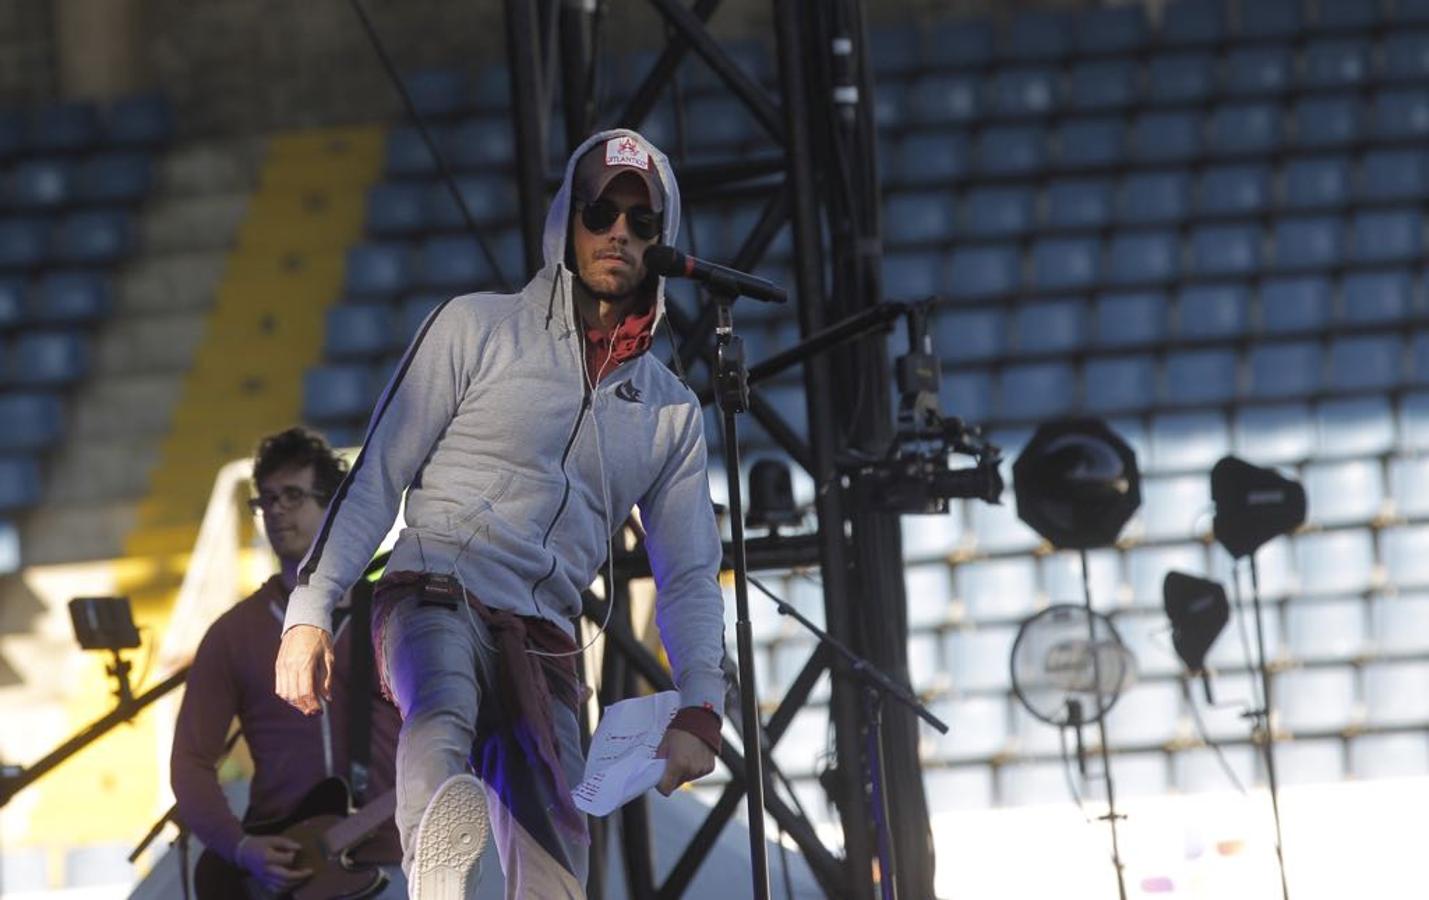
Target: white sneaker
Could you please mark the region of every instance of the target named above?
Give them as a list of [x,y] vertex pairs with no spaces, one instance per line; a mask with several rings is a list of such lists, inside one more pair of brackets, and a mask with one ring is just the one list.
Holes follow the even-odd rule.
[[469,890],[474,895],[477,881],[477,864],[488,837],[489,819],[484,789],[475,777],[466,773],[453,776],[439,786],[425,810],[418,828],[410,875],[412,900],[467,900]]

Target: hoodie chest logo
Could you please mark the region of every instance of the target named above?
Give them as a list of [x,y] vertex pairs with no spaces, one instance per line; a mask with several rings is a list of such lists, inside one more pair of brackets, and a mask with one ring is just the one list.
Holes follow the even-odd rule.
[[614,390],[615,396],[627,402],[639,404],[642,403],[640,390],[634,386],[631,380],[627,379],[619,384]]

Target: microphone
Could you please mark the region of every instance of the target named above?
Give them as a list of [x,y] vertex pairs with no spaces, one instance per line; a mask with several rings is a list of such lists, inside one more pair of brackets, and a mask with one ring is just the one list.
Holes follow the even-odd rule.
[[666,245],[653,245],[645,251],[643,259],[648,270],[668,278],[687,278],[707,284],[715,290],[764,302],[783,303],[787,301],[787,291],[768,280],[694,257]]

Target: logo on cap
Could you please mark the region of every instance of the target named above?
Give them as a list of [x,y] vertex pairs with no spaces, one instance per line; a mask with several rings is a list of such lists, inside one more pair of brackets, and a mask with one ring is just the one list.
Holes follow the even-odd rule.
[[605,165],[610,166],[628,166],[648,171],[650,167],[649,153],[644,149],[631,137],[618,137],[609,139],[606,146]]

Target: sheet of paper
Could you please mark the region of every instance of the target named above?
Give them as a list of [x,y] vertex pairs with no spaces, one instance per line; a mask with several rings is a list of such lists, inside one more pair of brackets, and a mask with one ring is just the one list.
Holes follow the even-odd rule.
[[604,816],[656,786],[664,773],[665,761],[654,757],[666,729],[679,707],[678,692],[669,691],[622,701],[606,708],[592,740],[582,782],[571,791],[576,807],[589,814]]

